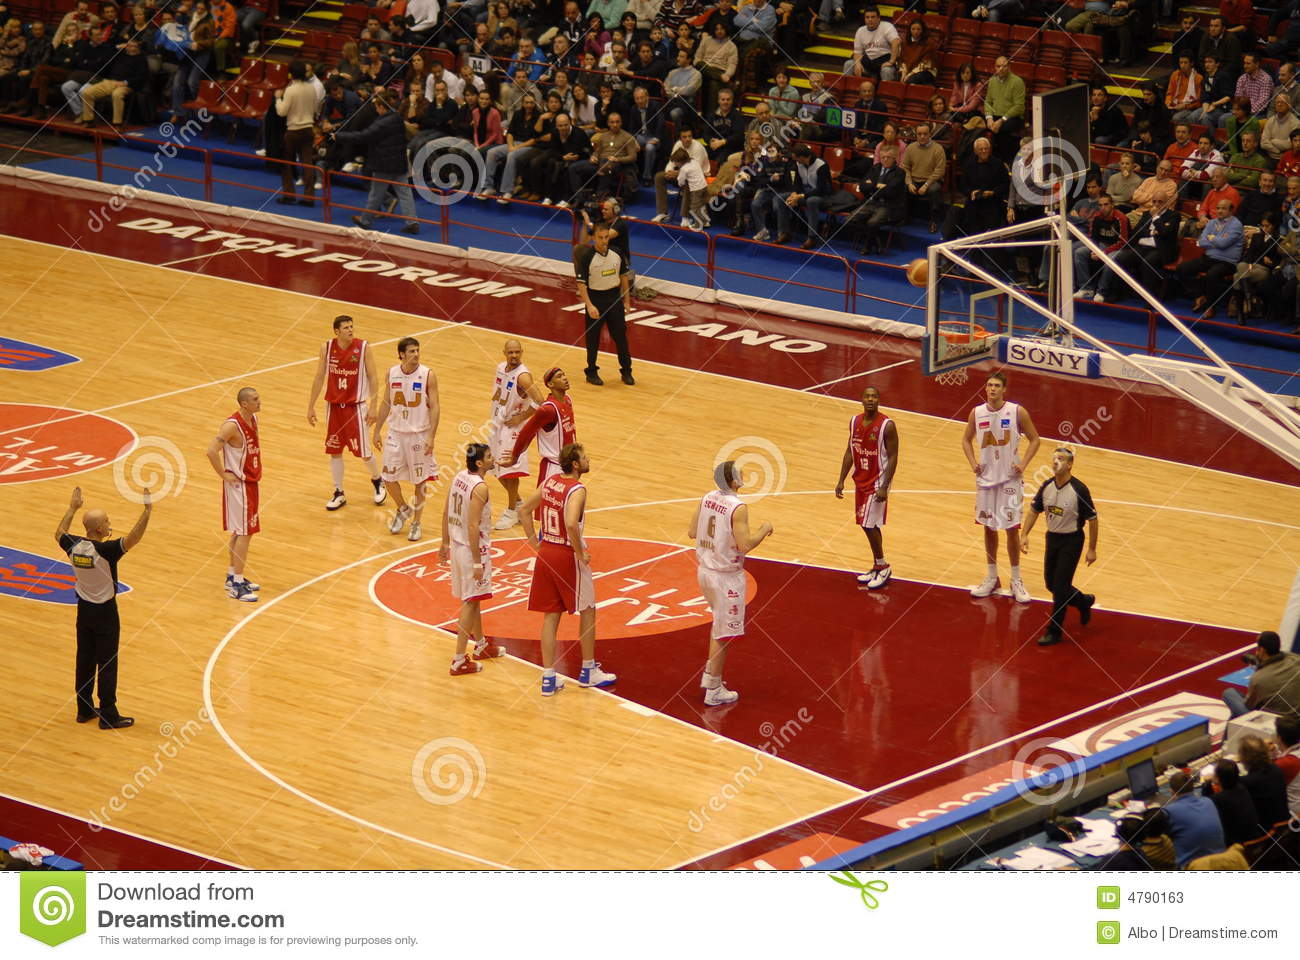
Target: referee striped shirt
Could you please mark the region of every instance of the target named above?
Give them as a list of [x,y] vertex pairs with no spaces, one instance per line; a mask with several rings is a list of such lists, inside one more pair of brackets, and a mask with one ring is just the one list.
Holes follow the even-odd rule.
[[1039,489],[1032,503],[1032,509],[1039,514],[1046,513],[1047,533],[1062,534],[1073,534],[1081,531],[1085,522],[1097,516],[1089,490],[1078,478],[1072,476],[1064,486],[1058,486],[1054,478],[1047,480]]

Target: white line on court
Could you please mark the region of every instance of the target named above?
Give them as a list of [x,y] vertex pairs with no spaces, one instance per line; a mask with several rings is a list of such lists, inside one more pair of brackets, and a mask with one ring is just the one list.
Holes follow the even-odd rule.
[[[379,600],[375,591],[375,585],[380,577],[400,561],[394,561],[375,573],[369,581],[367,588],[370,599],[377,607],[390,615],[427,630],[430,625],[400,613]],[[774,760],[835,785],[862,794],[862,788],[827,775],[816,770],[777,756],[766,754]],[[638,708],[644,708],[658,714],[668,721],[685,726],[694,731],[699,731],[703,729],[698,725],[632,701],[608,690],[602,690],[598,692]],[[693,548],[689,547],[679,547],[662,555],[633,563],[617,569],[593,575],[596,579],[679,554]],[[751,751],[758,750],[754,746],[721,734],[712,733],[713,737]],[[672,546],[661,541],[630,537],[610,537],[615,539]],[[622,509],[622,504],[590,509],[587,514],[592,514]],[[454,636],[456,632],[446,629],[457,621],[449,620],[433,628]],[[508,654],[509,658],[527,666],[540,670],[539,666],[531,661]],[[524,597],[484,611],[489,612],[526,601]],[[653,501],[639,506],[654,506],[675,501]],[[515,536],[492,541],[497,543],[520,539]],[[595,542],[606,538],[592,537]]]
[[[141,398],[134,399],[88,411],[80,411],[72,415],[0,430],[0,436],[19,430],[39,428],[89,415],[101,415],[106,412],[235,381],[243,380],[307,363],[318,362],[318,356],[311,356],[281,364],[185,387]],[[416,336],[435,335],[441,332],[470,324],[470,321],[446,321],[441,326],[406,334]],[[402,338],[395,337],[370,343],[373,346],[396,342]],[[52,404],[45,404],[41,406],[55,406]],[[31,406],[38,404],[24,404]]]
[[[1263,479],[1208,466],[1187,463],[1113,447],[1090,443],[1082,447],[1155,462],[1168,463],[1180,468],[1220,474],[1240,481],[1257,482],[1294,490],[1296,485],[1278,481]],[[206,278],[286,294],[387,313],[401,313],[397,310],[328,296],[280,288],[267,284],[211,275],[201,275]],[[744,384],[802,394],[805,389],[684,366],[674,363],[637,358],[639,364],[667,368]],[[72,248],[63,245],[7,235],[3,239],[56,249],[62,252],[69,251],[143,267],[170,269],[147,261]],[[564,349],[573,349],[573,345],[526,334],[514,334],[514,338]],[[903,410],[907,415],[944,422],[962,424],[965,420],[910,410]],[[1074,442],[1068,437],[1052,437],[1044,433],[1042,439],[1054,442]],[[855,406],[860,405],[856,400],[827,396],[831,400]],[[505,333],[486,327],[474,327],[482,333]],[[459,321],[456,326],[471,324],[471,321]],[[217,382],[228,382],[239,377],[231,377]],[[128,401],[119,407],[143,401]],[[202,384],[190,389],[197,389],[211,384]]]
[[851,374],[801,389],[801,392],[808,392],[852,379],[882,372],[915,362],[910,358],[884,366],[856,373]]
[[[241,870],[248,870],[253,868],[206,853],[201,853],[175,843],[132,831],[112,824],[104,824],[102,830],[114,832],[180,851],[198,858],[222,864]],[[28,806],[36,807],[61,816],[90,824],[84,817],[25,798],[15,797],[6,793],[0,793],[0,797]]]
[[218,250],[190,257],[167,262],[156,265],[164,268],[199,260],[208,259],[213,257],[231,253],[240,252],[234,249],[227,249],[223,250]]
[[507,865],[402,833],[364,819],[317,798],[294,786],[273,773],[248,754],[228,733],[221,721],[212,698],[212,675],[217,661],[227,645],[243,627],[281,602],[302,590],[337,574],[380,558],[408,550],[421,544],[409,545],[360,559],[312,578],[263,603],[233,626],[221,640],[210,656],[205,666],[202,683],[204,703],[213,727],[232,750],[251,767],[284,790],[324,810],[362,826],[429,849],[497,869],[513,869]]

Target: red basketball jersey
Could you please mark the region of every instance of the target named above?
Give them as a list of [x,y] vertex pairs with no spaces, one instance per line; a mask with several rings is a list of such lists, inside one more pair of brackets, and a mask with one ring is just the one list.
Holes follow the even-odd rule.
[[[540,539],[548,543],[571,548],[573,545],[569,537],[565,517],[567,501],[576,490],[583,489],[583,485],[579,480],[555,474],[543,483],[540,510]],[[579,529],[581,530],[583,519],[579,519]]]
[[259,482],[262,475],[262,465],[256,415],[250,424],[244,420],[238,410],[227,419],[235,422],[243,436],[244,444],[239,450],[225,444],[225,462],[226,468],[248,482]]
[[543,429],[538,435],[538,451],[543,458],[558,462],[563,447],[576,441],[576,430],[571,399],[566,395],[562,401],[558,401],[551,395],[538,408],[549,406],[556,411],[557,423],[548,428]]
[[853,460],[853,475],[855,486],[859,488],[874,488],[883,474],[888,462],[888,457],[885,441],[885,426],[891,418],[878,411],[876,415],[868,424],[862,414],[855,415],[851,421],[850,442]]
[[367,400],[369,396],[368,385],[365,381],[365,352],[368,346],[363,339],[354,339],[346,350],[340,347],[337,338],[329,340],[327,354],[327,373],[325,399],[330,404],[355,404]]

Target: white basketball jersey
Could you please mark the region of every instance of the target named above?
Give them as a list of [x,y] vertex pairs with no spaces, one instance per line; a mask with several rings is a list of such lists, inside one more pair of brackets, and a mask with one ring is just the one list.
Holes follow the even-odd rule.
[[986,403],[975,407],[975,434],[974,441],[979,462],[983,469],[977,480],[977,485],[987,487],[996,486],[1013,479],[1021,435],[1018,424],[1018,404],[1005,401],[997,411],[991,411]]
[[430,370],[427,366],[420,364],[409,374],[403,372],[399,363],[390,368],[387,375],[387,395],[391,411],[387,421],[391,431],[416,433],[428,431],[431,423],[427,395],[429,387]]
[[734,512],[744,503],[738,495],[715,490],[703,497],[696,528],[696,550],[698,564],[714,571],[725,572],[742,570],[744,556],[738,549],[733,533],[732,522]]
[[517,416],[530,406],[530,398],[519,388],[518,381],[521,376],[530,372],[525,364],[521,364],[507,372],[505,361],[497,365],[494,384],[494,400],[492,404],[491,416],[493,423],[502,423]]
[[471,541],[473,533],[469,528],[470,504],[472,495],[476,488],[485,482],[482,477],[463,469],[454,479],[448,494],[450,505],[448,516],[449,533],[453,542],[462,546],[485,549],[489,542],[492,522],[490,503],[485,503],[481,514],[476,539]]

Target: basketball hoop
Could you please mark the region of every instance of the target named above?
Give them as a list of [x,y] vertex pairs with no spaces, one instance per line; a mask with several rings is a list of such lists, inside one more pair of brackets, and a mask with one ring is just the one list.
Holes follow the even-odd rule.
[[[962,348],[969,344],[988,339],[991,335],[980,325],[965,321],[938,321],[938,332],[948,344],[948,356],[959,355],[965,352]],[[942,371],[934,376],[939,385],[956,386],[965,384],[968,380],[969,374],[966,365]]]

